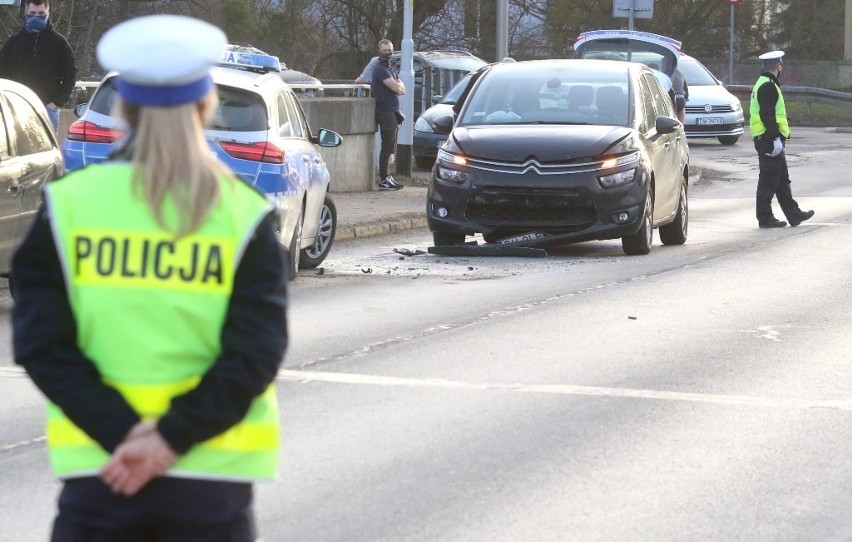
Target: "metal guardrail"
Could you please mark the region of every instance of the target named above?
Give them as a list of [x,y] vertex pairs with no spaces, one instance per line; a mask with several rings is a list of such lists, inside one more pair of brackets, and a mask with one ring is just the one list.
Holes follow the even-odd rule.
[[[819,103],[844,107],[852,107],[852,93],[843,92],[813,87],[795,86],[783,86],[782,90],[785,100],[789,102],[798,102]],[[725,85],[725,88],[739,98],[748,98],[753,90],[753,85]]]

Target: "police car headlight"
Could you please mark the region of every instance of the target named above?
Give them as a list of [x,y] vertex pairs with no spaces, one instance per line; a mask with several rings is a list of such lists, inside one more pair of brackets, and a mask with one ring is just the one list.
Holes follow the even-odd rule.
[[422,117],[418,117],[415,123],[413,128],[415,131],[432,133],[433,131],[432,127],[429,122]]

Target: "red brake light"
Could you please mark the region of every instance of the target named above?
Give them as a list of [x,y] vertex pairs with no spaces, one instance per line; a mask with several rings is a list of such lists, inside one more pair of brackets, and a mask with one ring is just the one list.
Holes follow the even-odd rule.
[[220,144],[227,154],[235,158],[262,162],[279,164],[283,163],[285,159],[285,152],[273,144],[266,142],[247,143],[225,142],[220,141]]
[[88,121],[78,120],[71,124],[68,130],[67,139],[71,140],[95,143],[112,143],[124,136],[122,131],[100,126]]

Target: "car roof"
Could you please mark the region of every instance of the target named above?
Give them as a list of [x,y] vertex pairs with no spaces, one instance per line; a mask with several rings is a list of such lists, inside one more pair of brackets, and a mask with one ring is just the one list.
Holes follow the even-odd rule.
[[262,94],[272,93],[276,92],[283,86],[288,86],[281,76],[280,72],[257,73],[253,71],[219,66],[211,69],[211,73],[214,83],[242,89]]
[[544,59],[542,60],[534,60],[511,62],[501,62],[490,64],[488,68],[491,71],[524,71],[551,64],[562,66],[566,68],[582,66],[602,73],[623,74],[627,71],[638,71],[643,69],[649,71],[653,71],[643,65],[636,63],[621,61],[590,59]]

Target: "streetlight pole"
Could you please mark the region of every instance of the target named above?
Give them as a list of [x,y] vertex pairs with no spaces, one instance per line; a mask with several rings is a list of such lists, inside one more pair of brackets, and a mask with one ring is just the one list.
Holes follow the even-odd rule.
[[730,85],[734,84],[733,72],[734,50],[735,21],[735,3],[731,1],[730,10],[730,29],[729,52],[729,61],[728,84]]
[[496,56],[495,61],[499,61],[508,56],[508,0],[497,0],[496,11]]

